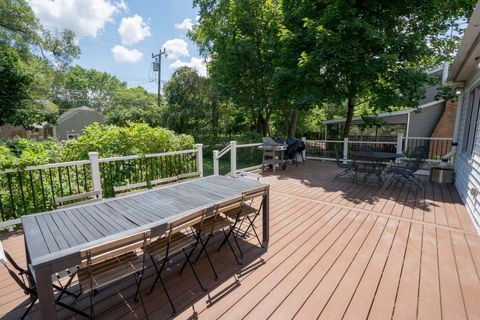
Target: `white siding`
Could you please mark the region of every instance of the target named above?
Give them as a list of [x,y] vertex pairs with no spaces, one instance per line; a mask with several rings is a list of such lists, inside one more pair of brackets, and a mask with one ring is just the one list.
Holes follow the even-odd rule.
[[480,72],[477,72],[471,81],[467,82],[465,92],[463,96],[462,110],[458,135],[459,141],[455,163],[456,179],[455,184],[462,199],[475,224],[477,231],[480,231],[480,194],[472,195],[470,191],[473,188],[477,188],[480,192],[480,125],[477,126],[474,150],[472,155],[467,154],[462,152],[462,148],[464,133],[464,129],[466,125],[466,115],[469,95],[470,91],[480,84]]

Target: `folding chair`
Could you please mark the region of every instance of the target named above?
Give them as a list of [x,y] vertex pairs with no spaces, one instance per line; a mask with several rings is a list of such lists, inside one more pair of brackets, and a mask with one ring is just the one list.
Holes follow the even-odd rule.
[[[262,209],[268,190],[269,186],[265,185],[243,193],[242,206],[238,209],[229,210],[224,212],[224,215],[235,221],[232,227],[237,229],[230,232],[236,231],[243,234],[241,235],[244,239],[247,235],[249,230],[252,229],[254,234],[258,241],[260,246],[263,247],[263,245],[259,237],[254,224]],[[253,206],[254,199],[261,198],[258,208]],[[248,224],[245,230],[241,229],[245,221]],[[237,227],[238,221],[240,223]]]
[[144,252],[149,255],[157,274],[153,282],[148,294],[152,293],[159,280],[172,307],[174,313],[176,313],[176,309],[164,282],[161,276],[166,264],[172,257],[182,253],[182,251],[186,258],[186,262],[190,267],[201,289],[206,292],[206,290],[202,284],[190,259],[199,242],[199,237],[185,233],[187,229],[198,223],[202,224],[205,216],[205,210],[193,213],[183,217],[181,217],[169,223],[167,232],[164,236],[153,242],[143,248]]
[[[9,274],[13,279],[30,299],[30,303],[21,317],[22,320],[26,317],[37,300],[38,298],[34,274],[29,270],[21,268],[6,251],[4,251],[2,244],[0,240],[0,261],[6,268]],[[64,293],[72,296],[77,299],[79,295],[74,294],[68,291],[67,289],[75,274],[72,274],[65,285],[58,285],[52,284],[54,288],[60,291],[60,295],[55,300],[56,304],[70,310],[85,316],[87,315],[79,312],[74,308],[60,301]],[[57,274],[51,277],[53,281],[61,276]]]
[[145,254],[140,249],[148,245],[150,238],[150,231],[144,231],[86,249],[81,252],[82,263],[78,275],[79,282],[83,292],[89,294],[90,304],[89,319],[94,318],[94,296],[101,290],[131,276],[135,277],[136,289],[134,300],[136,302],[139,295],[146,318],[148,317],[140,290],[141,285],[145,269]]
[[[214,279],[217,280],[218,276],[208,253],[206,249],[210,240],[216,233],[223,232],[224,235],[226,235],[225,229],[227,229],[233,224],[230,220],[221,214],[221,205],[215,205],[213,211],[209,216],[208,213],[202,223],[198,223],[192,226],[195,231],[195,233],[199,240],[201,247],[193,263],[197,263],[199,259],[203,252],[206,256],[214,275]],[[229,244],[231,249],[238,263],[240,263],[233,248],[229,242]],[[186,261],[180,270],[182,271],[186,264]],[[233,200],[233,202],[238,202],[238,200]],[[229,204],[222,204],[227,205]]]

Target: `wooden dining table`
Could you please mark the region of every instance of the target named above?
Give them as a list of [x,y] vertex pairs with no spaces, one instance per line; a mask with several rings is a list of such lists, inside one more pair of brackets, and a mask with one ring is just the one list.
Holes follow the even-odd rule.
[[[213,206],[237,197],[264,184],[255,180],[243,177],[235,178],[216,175],[171,185],[92,203],[22,217],[27,255],[27,262],[35,276],[42,319],[56,319],[56,309],[51,275],[80,264],[81,260],[80,252],[84,249],[150,229],[152,237],[161,236],[165,233],[169,221]],[[269,194],[268,190],[262,209],[263,224],[262,233],[263,246],[267,247],[269,238]]]

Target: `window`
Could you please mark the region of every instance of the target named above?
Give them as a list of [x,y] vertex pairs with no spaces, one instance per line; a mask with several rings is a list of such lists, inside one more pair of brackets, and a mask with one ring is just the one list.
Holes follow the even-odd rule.
[[462,144],[462,151],[470,155],[472,154],[473,150],[479,117],[480,101],[480,87],[478,87],[469,94],[467,110],[465,118],[464,132]]
[[68,134],[67,137],[67,139],[74,139],[78,137],[80,135],[78,134]]

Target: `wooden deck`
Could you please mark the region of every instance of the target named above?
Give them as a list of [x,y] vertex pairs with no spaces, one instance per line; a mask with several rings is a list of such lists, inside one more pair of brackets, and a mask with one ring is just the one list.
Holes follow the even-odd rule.
[[[254,237],[241,243],[245,254],[243,266],[238,266],[226,247],[217,253],[212,245],[212,258],[219,274],[219,280],[215,282],[205,258],[199,261],[197,268],[208,292],[201,292],[189,270],[178,276],[178,263],[169,268],[166,282],[180,312],[174,317],[180,319],[317,319],[391,319],[480,319],[480,239],[454,187],[427,184],[426,189],[416,191],[408,187],[377,187],[374,182],[366,185],[356,185],[345,179],[332,180],[337,171],[335,165],[310,161],[307,165],[291,166],[286,171],[266,174],[262,180],[271,184],[271,238],[268,249],[260,248]],[[131,282],[125,282],[121,286],[100,293],[96,298],[96,312],[100,319],[144,319],[141,304],[133,302],[134,289]],[[0,268],[0,319],[17,319],[28,301],[6,273],[4,268]],[[170,305],[159,285],[151,295],[144,296],[150,319],[163,319],[172,317]],[[21,263],[25,260],[22,232],[0,234],[5,248]],[[39,319],[39,313],[36,306],[29,319]],[[67,319],[72,315],[63,309],[60,316]],[[88,306],[84,298],[77,302],[78,307]],[[153,279],[149,276],[145,281],[145,289]],[[66,297],[65,302],[74,303]]]

